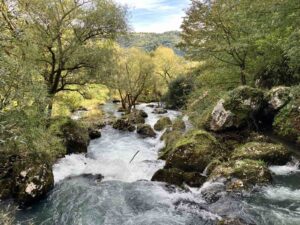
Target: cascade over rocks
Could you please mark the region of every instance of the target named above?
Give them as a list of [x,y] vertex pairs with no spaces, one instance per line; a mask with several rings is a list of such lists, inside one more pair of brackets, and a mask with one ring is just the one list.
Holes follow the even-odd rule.
[[168,127],[172,126],[172,122],[170,118],[168,117],[163,117],[161,118],[160,118],[154,126],[154,129],[157,131],[161,131]]
[[213,110],[210,118],[210,129],[214,131],[224,131],[230,129],[237,129],[242,128],[246,126],[250,123],[256,123],[256,118],[257,114],[261,111],[264,105],[264,94],[261,90],[247,86],[242,86],[235,89],[228,93],[229,94],[219,101]]
[[143,138],[152,137],[152,138],[156,137],[156,133],[155,132],[150,125],[146,124],[139,124],[137,127],[137,133],[141,135]]

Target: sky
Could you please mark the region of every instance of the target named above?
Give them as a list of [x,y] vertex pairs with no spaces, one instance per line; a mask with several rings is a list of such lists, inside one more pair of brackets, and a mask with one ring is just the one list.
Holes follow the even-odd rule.
[[115,0],[121,4],[129,6],[129,22],[134,31],[139,32],[152,32],[159,33],[176,30],[180,30],[180,26],[182,21],[182,17],[185,15],[184,10],[188,8],[190,0]]

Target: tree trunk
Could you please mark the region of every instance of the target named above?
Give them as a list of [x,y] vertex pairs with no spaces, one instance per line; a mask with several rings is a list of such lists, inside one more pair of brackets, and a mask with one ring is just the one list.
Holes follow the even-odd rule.
[[52,96],[50,97],[49,98],[49,102],[47,108],[47,118],[50,119],[52,115],[53,105],[53,96]]
[[240,80],[242,85],[246,85],[247,84],[245,70],[245,66],[242,65],[241,67],[240,76]]

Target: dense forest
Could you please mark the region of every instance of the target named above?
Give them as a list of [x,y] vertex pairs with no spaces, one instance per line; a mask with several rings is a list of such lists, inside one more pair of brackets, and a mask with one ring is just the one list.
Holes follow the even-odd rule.
[[[206,203],[226,205],[235,193],[240,197],[246,192],[261,186],[282,185],[288,182],[276,178],[272,168],[291,164],[299,159],[300,132],[300,0],[218,0],[212,1],[192,0],[183,19],[180,31],[172,31],[159,34],[131,32],[128,22],[128,9],[110,0],[0,0],[0,200],[0,224],[24,224],[16,222],[15,207],[26,208],[35,204],[65,184],[55,182],[54,170],[61,161],[80,153],[89,158],[91,140],[100,140],[106,129],[113,129],[110,134],[115,136],[116,129],[122,133],[116,139],[102,144],[104,148],[135,132],[142,141],[151,138],[156,142],[159,161],[166,163],[154,171],[150,178],[140,178],[136,180],[149,180],[171,184],[180,189],[179,194],[192,187],[199,188],[208,182],[218,181],[225,189],[202,193]],[[262,212],[251,209],[240,214],[218,210],[219,205],[212,207],[195,205],[217,216],[210,219],[211,224],[299,224],[299,215],[291,214],[295,207],[286,204],[290,211],[277,217],[277,209]],[[162,219],[156,224],[203,224],[190,222],[174,223],[184,214],[175,212],[176,218],[166,216],[166,223]],[[76,224],[65,218],[58,219],[51,216],[50,224]],[[128,168],[142,150],[138,145],[130,157]],[[105,111],[106,104],[113,104],[118,108],[109,114]],[[298,176],[288,184],[299,191]],[[188,208],[195,207],[190,199],[174,205],[187,204]],[[96,220],[86,220],[81,224],[98,224],[96,217],[90,216]],[[101,172],[87,170],[89,174],[107,176]],[[124,164],[113,160],[113,169]],[[42,219],[35,223],[33,218],[28,224],[41,224]],[[148,206],[138,199],[141,208]],[[290,204],[300,207],[298,200]],[[293,165],[299,171],[299,162]],[[108,224],[126,224],[121,221]],[[8,209],[6,205],[12,205],[13,210]],[[160,219],[152,215],[150,220]],[[86,171],[75,175],[85,175]],[[84,167],[90,161],[84,161]],[[14,198],[15,204],[9,200]],[[148,186],[142,188],[147,191]]]

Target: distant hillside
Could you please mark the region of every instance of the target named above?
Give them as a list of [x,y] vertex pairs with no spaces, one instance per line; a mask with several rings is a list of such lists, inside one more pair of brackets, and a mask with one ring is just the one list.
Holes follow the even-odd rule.
[[183,55],[183,52],[177,48],[176,49],[176,45],[180,42],[180,32],[176,31],[169,31],[171,32],[159,33],[131,33],[130,35],[120,38],[118,41],[121,46],[125,48],[136,47],[142,48],[146,51],[151,51],[155,49],[157,47],[162,45],[173,49],[179,55]]

